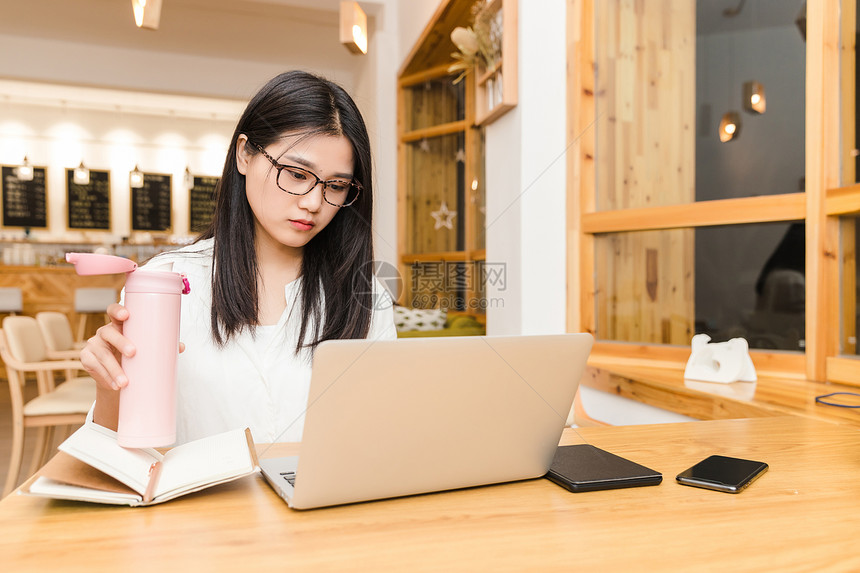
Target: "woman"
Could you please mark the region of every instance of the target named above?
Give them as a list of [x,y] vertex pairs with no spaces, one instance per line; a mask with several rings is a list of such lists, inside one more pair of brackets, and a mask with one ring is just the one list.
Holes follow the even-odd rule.
[[[362,116],[348,94],[338,85],[305,72],[290,72],[275,77],[250,101],[234,132],[217,191],[213,223],[194,245],[155,257],[145,268],[186,273],[192,292],[182,300],[180,339],[186,347],[179,358],[177,384],[177,444],[247,424],[258,442],[300,441],[308,391],[312,350],[323,340],[357,338],[390,339],[396,336],[390,299],[372,275],[372,188],[370,144]],[[129,383],[120,365],[120,355],[133,356],[135,346],[121,334],[128,312],[120,303],[107,308],[111,322],[100,329],[81,352],[81,363],[99,385],[92,421],[116,430],[119,390]]]

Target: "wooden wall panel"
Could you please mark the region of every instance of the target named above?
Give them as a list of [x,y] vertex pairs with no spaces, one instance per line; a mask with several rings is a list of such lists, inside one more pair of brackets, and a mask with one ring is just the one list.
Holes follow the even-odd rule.
[[615,0],[597,3],[596,32],[598,141],[597,154],[597,209],[608,210],[694,202],[695,170],[695,23],[696,5],[688,0],[652,0],[645,2]]
[[[597,133],[596,166],[597,176],[596,207],[599,211],[641,208],[662,205],[689,204],[695,200],[695,3],[688,0],[656,0],[652,1],[616,0],[596,4]],[[687,229],[660,232],[642,232],[597,236],[596,247],[597,335],[598,339],[688,345],[694,329],[694,231]]]
[[[34,267],[0,266],[0,287],[21,287],[23,294],[23,314],[29,316],[44,311],[57,311],[65,313],[70,319],[74,331],[77,327],[79,316],[74,310],[74,293],[76,288],[109,287],[119,290],[124,286],[125,275],[78,276],[72,267]],[[100,319],[94,318],[88,322],[87,336],[93,335],[98,327]]]
[[446,76],[438,79],[428,80],[424,82],[403,90],[405,99],[405,109],[409,110],[406,115],[407,123],[405,127],[406,132],[448,123],[463,119],[464,95],[465,81],[453,86],[451,76]]
[[690,229],[622,233],[599,236],[596,240],[596,275],[599,285],[597,301],[597,331],[600,340],[688,345],[694,332],[694,287],[693,283],[694,231]]
[[[457,232],[458,218],[464,215],[458,211],[458,186],[463,184],[458,172],[458,163],[454,160],[462,144],[462,136],[453,135],[427,139],[420,142],[407,145],[407,163],[412,166],[411,172],[407,174],[407,254],[453,251],[457,249]],[[452,220],[452,229],[443,226],[437,230],[432,213],[439,210],[444,201],[449,211],[458,213]]]

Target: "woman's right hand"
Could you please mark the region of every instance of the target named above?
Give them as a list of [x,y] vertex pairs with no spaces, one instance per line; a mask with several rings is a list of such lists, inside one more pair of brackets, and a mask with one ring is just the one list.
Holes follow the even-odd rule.
[[120,362],[121,356],[132,357],[136,351],[134,344],[123,335],[123,324],[129,317],[129,311],[123,306],[115,302],[109,306],[106,311],[110,319],[110,323],[100,327],[95,335],[88,340],[86,345],[81,351],[80,359],[83,367],[102,389],[116,391],[125,387],[128,383],[128,378],[122,369]]

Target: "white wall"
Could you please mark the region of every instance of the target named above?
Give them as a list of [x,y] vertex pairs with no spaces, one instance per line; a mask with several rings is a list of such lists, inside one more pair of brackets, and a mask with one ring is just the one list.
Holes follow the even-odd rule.
[[399,0],[400,9],[398,19],[399,61],[402,63],[408,55],[438,8],[441,4],[441,0]]
[[566,147],[566,13],[564,0],[547,0],[539,3],[519,2],[518,106],[486,128],[487,262],[506,264],[506,284],[488,284],[488,330],[490,334],[527,334],[564,332],[566,310],[566,221],[565,217],[566,179],[565,155]]
[[[38,103],[24,103],[19,97],[11,104],[7,99],[0,107],[0,164],[19,165],[25,153],[33,165],[47,167],[48,213],[48,230],[32,230],[35,238],[75,241],[86,240],[113,243],[120,237],[131,236],[129,173],[137,164],[143,172],[172,174],[172,215],[174,235],[185,236],[189,233],[188,208],[189,192],[182,184],[186,166],[196,175],[220,175],[230,136],[244,106],[243,102],[218,102],[209,109],[213,117],[207,117],[203,110],[207,102],[200,98],[145,96],[135,99],[125,92],[84,89],[59,88],[56,93],[68,98],[66,105],[50,104],[50,99],[33,99]],[[111,171],[111,231],[87,231],[67,230],[65,168],[75,168],[82,160],[88,168]],[[43,93],[47,86],[0,81],[0,89],[8,93],[29,86],[31,91]],[[122,101],[125,106],[95,105],[95,94],[110,100]],[[179,108],[179,103],[195,104],[197,112],[191,118]],[[23,236],[23,230],[3,228],[2,235],[8,239]],[[90,102],[90,109],[85,108],[82,102]]]

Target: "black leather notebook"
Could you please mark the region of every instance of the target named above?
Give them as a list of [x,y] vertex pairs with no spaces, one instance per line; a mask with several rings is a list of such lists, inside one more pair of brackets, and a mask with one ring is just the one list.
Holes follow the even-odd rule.
[[545,477],[573,492],[577,492],[621,488],[654,485],[661,484],[662,474],[651,469],[593,446],[583,444],[558,447],[549,471]]

